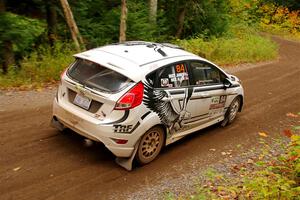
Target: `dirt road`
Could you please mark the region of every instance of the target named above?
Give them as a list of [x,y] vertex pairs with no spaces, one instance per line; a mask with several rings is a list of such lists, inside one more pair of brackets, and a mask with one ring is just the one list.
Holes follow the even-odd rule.
[[232,157],[239,156],[243,152],[257,145],[257,132],[264,131],[271,135],[275,135],[286,126],[285,117],[286,112],[300,112],[300,43],[286,41],[279,39],[275,39],[280,45],[280,56],[279,61],[256,67],[246,67],[235,70],[234,74],[241,78],[245,89],[246,99],[244,110],[233,124],[225,128],[215,126],[189,136],[165,149],[157,160],[146,166],[137,168],[133,171],[129,172],[115,164],[113,155],[100,144],[85,148],[81,137],[71,132],[62,134],[49,126],[51,115],[51,104],[55,91],[51,90],[39,92],[0,93],[0,199],[137,199],[150,199],[162,197],[162,191],[182,191],[189,188],[193,183],[192,177],[202,171],[208,166],[220,163],[225,159],[221,152],[232,150]]

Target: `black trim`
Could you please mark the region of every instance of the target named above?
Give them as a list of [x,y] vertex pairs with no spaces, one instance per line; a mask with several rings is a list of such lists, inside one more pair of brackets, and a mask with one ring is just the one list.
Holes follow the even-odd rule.
[[141,120],[145,120],[143,119],[146,118],[151,112],[152,111],[148,111],[148,112],[144,114],[141,118]]
[[131,133],[135,131],[140,124],[140,122],[137,122],[137,123],[134,127],[129,133]]
[[240,84],[233,84],[235,85],[231,85],[230,88],[240,87]]
[[174,91],[169,91],[170,95],[174,95],[183,94],[186,92],[183,90],[176,90]]
[[103,123],[104,125],[108,125],[121,123],[125,121],[128,117],[130,112],[129,110],[125,110],[123,117],[118,120],[117,120],[113,122]]
[[213,97],[214,96],[209,96],[203,97],[199,96],[197,97],[191,97],[190,101],[191,100],[196,100],[201,99],[205,99]]

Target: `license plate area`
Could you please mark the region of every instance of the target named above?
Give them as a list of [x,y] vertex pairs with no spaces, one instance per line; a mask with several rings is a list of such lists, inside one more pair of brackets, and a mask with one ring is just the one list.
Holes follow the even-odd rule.
[[73,103],[78,106],[86,110],[89,110],[92,100],[85,96],[81,95],[77,93],[74,99]]

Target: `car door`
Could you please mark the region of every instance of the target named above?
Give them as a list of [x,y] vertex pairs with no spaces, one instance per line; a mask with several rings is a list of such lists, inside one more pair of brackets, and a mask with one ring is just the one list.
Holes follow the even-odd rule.
[[[146,103],[151,110],[156,112],[161,119],[163,124],[164,124],[168,127],[171,134],[177,133],[184,129],[184,125],[183,121],[190,118],[192,110],[188,110],[187,105],[192,94],[192,89],[189,85],[189,74],[187,70],[187,62],[176,62],[160,68],[150,75],[148,77],[148,81],[153,83],[154,88],[153,91],[149,88],[145,90],[148,103]],[[148,94],[150,90],[153,94]]]
[[192,110],[191,115],[191,119],[185,122],[188,123],[201,124],[211,120],[215,119],[224,115],[225,109],[225,105],[227,98],[227,92],[224,88],[224,80],[227,76],[215,66],[205,61],[192,60],[187,64],[189,64],[190,80],[190,84],[193,88],[193,93],[190,99],[188,106],[188,110]]

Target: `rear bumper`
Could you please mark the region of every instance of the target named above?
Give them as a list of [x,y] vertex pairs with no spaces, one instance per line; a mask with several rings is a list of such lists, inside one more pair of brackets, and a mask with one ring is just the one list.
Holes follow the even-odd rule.
[[68,128],[83,136],[92,140],[100,142],[104,144],[115,156],[120,157],[130,157],[132,154],[134,149],[134,145],[131,146],[128,140],[129,145],[127,144],[125,145],[121,144],[117,144],[110,138],[129,139],[124,136],[123,137],[119,137],[113,133],[113,125],[105,126],[100,125],[89,122],[81,118],[70,112],[57,103],[56,98],[53,103],[53,117],[51,123],[51,125],[61,131],[66,128]]

